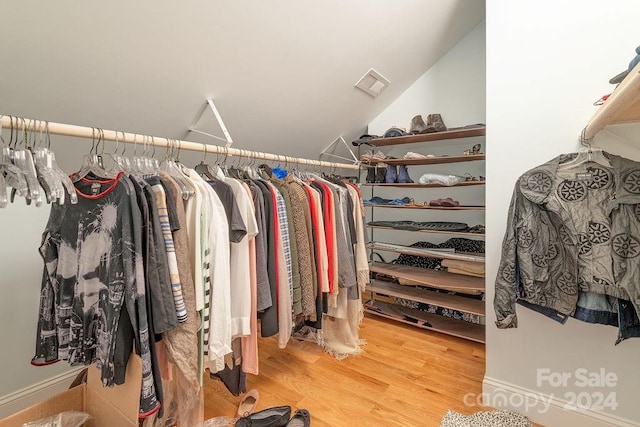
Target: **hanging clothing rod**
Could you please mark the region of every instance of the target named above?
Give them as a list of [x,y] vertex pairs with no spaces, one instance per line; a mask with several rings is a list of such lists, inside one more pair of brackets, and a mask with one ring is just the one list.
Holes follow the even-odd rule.
[[361,167],[356,164],[349,164],[307,159],[269,153],[199,143],[162,137],[157,137],[89,127],[22,118],[14,116],[12,121],[10,116],[3,115],[0,120],[0,128],[11,128],[13,122],[13,128],[19,130],[25,129],[40,133],[47,125],[49,134],[61,135],[75,137],[96,139],[100,138],[104,140],[121,142],[133,144],[152,145],[167,148],[172,144],[177,144],[180,150],[195,151],[205,154],[223,154],[227,156],[235,156],[260,159],[264,160],[303,165],[357,170]]

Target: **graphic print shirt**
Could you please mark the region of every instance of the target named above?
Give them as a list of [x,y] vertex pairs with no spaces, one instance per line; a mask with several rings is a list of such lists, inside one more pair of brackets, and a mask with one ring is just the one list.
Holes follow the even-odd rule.
[[[105,387],[115,384],[115,355],[120,315],[123,309],[140,310],[139,298],[144,298],[144,279],[136,268],[136,262],[142,262],[142,254],[135,251],[133,227],[133,206],[127,189],[120,176],[111,180],[91,180],[84,178],[75,183],[78,199],[78,204],[52,205],[49,220],[43,235],[40,252],[45,264],[41,291],[35,355],[31,364],[40,365],[65,360],[72,365],[86,365],[95,362],[101,371],[101,377]],[[143,386],[141,404],[141,412],[153,411],[159,407],[150,373],[149,339],[145,311],[130,314],[143,363]]]

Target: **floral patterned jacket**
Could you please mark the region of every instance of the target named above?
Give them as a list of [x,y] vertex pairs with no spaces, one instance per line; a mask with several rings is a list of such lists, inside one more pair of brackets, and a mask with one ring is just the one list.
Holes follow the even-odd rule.
[[604,152],[611,165],[610,169],[594,162],[588,162],[573,167],[569,176],[560,165],[575,158],[576,153],[560,156],[526,172],[517,180],[509,209],[507,230],[504,237],[501,260],[495,284],[494,308],[497,318],[497,328],[517,328],[516,301],[547,315],[565,318],[575,312],[579,292],[590,292],[630,300],[635,307],[636,313],[640,313],[640,163]]

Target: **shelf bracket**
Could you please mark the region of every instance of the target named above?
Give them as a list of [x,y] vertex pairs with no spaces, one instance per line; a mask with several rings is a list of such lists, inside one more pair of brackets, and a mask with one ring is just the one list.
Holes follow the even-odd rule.
[[[348,145],[341,135],[330,144],[322,150],[319,156],[320,161],[324,155],[325,156],[337,158],[351,162],[354,164],[359,164],[359,160],[357,157]],[[351,158],[341,156],[331,153],[327,152],[338,144],[342,144],[347,150],[351,156]]]
[[[203,105],[188,129],[183,139],[186,139],[191,132],[201,134],[227,143],[224,147],[230,147],[233,143],[231,136],[219,112],[214,103],[213,99],[207,98],[206,102]],[[225,137],[224,138],[196,129],[199,122],[207,110],[212,111]]]

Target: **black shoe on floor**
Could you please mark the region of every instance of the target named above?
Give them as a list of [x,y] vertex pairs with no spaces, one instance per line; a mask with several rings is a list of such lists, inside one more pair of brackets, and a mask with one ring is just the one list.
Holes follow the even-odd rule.
[[286,425],[286,427],[310,427],[310,414],[308,410],[304,409],[301,409],[296,411],[294,415],[291,419]]
[[287,425],[290,419],[291,413],[291,406],[280,406],[278,407],[271,407],[238,419],[235,425],[237,427],[283,427]]

